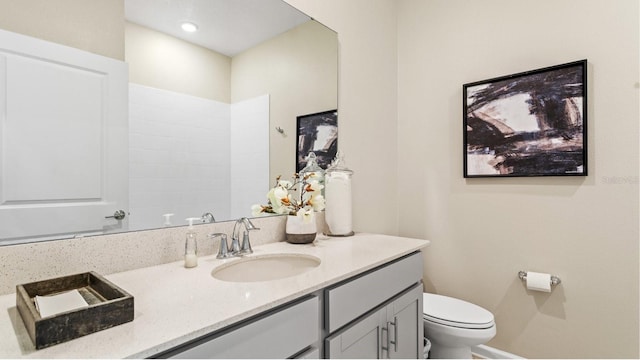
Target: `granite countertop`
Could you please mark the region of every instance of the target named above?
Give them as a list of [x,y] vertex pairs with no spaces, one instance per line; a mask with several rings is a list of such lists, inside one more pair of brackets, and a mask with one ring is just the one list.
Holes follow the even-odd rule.
[[311,255],[323,260],[317,268],[297,276],[273,281],[239,283],[219,281],[211,276],[212,269],[236,259],[218,260],[214,255],[200,258],[197,267],[186,269],[181,261],[112,274],[105,277],[135,297],[135,312],[133,321],[47,348],[36,351],[27,333],[16,307],[16,294],[0,295],[0,358],[141,358],[148,357],[288,302],[430,245],[430,241],[382,235],[359,233],[352,237],[340,238],[321,238],[313,245],[294,245],[283,242],[272,243],[255,247],[253,256],[280,253],[295,253]]

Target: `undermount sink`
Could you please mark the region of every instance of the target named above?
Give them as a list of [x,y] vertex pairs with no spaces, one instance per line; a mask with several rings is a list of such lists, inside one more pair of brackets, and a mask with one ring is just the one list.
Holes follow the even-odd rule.
[[321,261],[319,258],[313,256],[300,254],[273,254],[269,255],[262,255],[243,258],[220,266],[213,270],[212,275],[215,279],[231,282],[255,282],[275,280],[286,278],[302,274],[315,268],[320,265]]

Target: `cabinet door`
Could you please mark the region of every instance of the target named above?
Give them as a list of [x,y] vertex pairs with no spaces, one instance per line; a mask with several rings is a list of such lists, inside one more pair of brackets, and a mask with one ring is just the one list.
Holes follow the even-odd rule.
[[413,288],[387,306],[387,328],[389,332],[389,358],[395,359],[420,358],[423,352],[423,319],[422,315],[423,309],[422,285],[418,284]]
[[386,330],[383,326],[386,322],[386,309],[382,308],[345,329],[338,332],[325,340],[325,357],[330,358],[345,358],[376,359],[381,358],[383,339],[386,344],[388,334]]

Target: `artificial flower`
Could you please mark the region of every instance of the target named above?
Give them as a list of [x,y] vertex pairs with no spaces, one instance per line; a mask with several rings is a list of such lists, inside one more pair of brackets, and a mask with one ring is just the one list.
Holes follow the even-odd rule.
[[[280,176],[276,179],[276,183],[274,187],[270,189],[267,195],[268,205],[254,205],[251,207],[253,216],[257,216],[263,213],[285,214],[303,216],[303,220],[307,223],[309,218],[313,216],[313,211],[322,211],[325,207],[325,201],[321,191],[324,187],[317,179],[319,178],[314,172],[308,173],[303,176],[296,174],[292,177],[293,181],[281,180]],[[295,196],[290,193],[292,191],[299,191]]]
[[299,210],[296,216],[297,216],[302,219],[302,222],[306,224],[310,223],[314,218],[314,214],[313,209],[304,208]]

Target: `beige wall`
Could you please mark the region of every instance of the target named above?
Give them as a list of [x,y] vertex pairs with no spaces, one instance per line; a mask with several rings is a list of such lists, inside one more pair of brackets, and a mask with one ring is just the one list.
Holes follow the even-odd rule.
[[396,19],[395,0],[313,0],[286,0],[291,4],[320,22],[338,32],[339,50],[339,120],[339,148],[345,155],[346,164],[354,170],[353,180],[354,230],[390,234],[397,233],[397,146],[397,98]]
[[[638,29],[638,2],[631,0],[609,2],[576,0],[530,2],[507,0],[415,0],[391,1],[289,0],[287,1],[338,32],[340,45],[339,107],[340,111],[340,145],[354,171],[354,213],[356,230],[393,233],[431,239],[433,244],[426,252],[425,284],[428,290],[473,301],[494,312],[498,323],[498,336],[488,345],[526,357],[638,357]],[[465,181],[462,177],[462,84],[473,81],[585,58],[589,59],[589,177],[583,178],[477,179]],[[519,269],[552,272],[561,277],[564,283],[551,294],[527,293],[516,275]]]
[[[295,173],[296,123],[296,116],[337,109],[338,47],[336,34],[321,24],[314,21],[310,21],[233,57],[232,62],[232,77],[231,84],[233,103],[266,94],[270,95],[270,183],[279,175],[290,177]],[[285,131],[284,135],[277,132],[275,127],[280,127]]]
[[125,22],[125,60],[129,64],[130,82],[152,87],[181,93],[226,103],[230,103],[231,94],[230,89],[231,67],[231,58],[205,48],[150,29],[130,22]]
[[[488,345],[529,358],[591,358],[638,357],[638,256],[638,208],[639,30],[639,4],[637,0],[542,0],[537,2],[506,0],[404,0],[399,2],[398,21],[399,91],[398,96],[399,234],[430,239],[433,245],[425,252],[425,280],[427,290],[472,301],[494,312],[497,322],[497,336]],[[588,113],[589,177],[568,177],[495,179],[462,179],[462,83],[588,58]],[[551,293],[527,292],[516,275],[519,269],[555,273],[564,282]]]
[[31,36],[73,47],[120,60],[124,60],[124,30],[123,26],[124,12],[124,0],[59,0],[55,1],[47,0],[0,0],[0,28],[6,30]]

